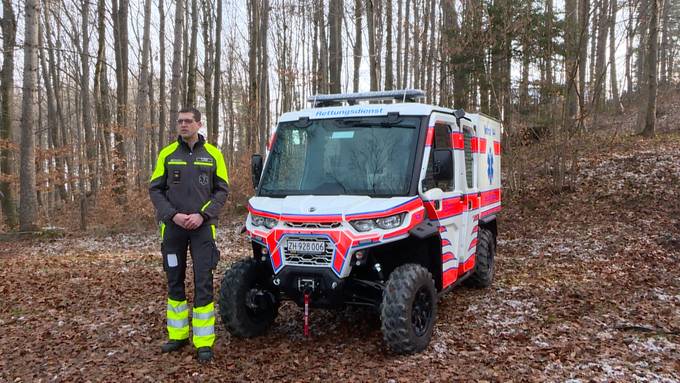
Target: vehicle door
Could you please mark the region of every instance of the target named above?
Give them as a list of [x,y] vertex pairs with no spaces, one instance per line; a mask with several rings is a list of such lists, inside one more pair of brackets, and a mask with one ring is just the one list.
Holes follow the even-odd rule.
[[[455,173],[455,162],[460,161],[455,158],[452,134],[456,125],[455,118],[448,115],[433,113],[429,122],[423,166],[421,172],[419,191],[421,196],[424,200],[429,219],[438,226],[441,238],[442,288],[445,288],[454,282],[458,276],[459,258],[458,250],[461,246],[461,231],[465,225],[465,218],[462,213],[464,209],[463,191],[457,187],[456,179],[461,177]],[[435,189],[441,189],[440,193]],[[448,170],[449,174],[445,174]]]

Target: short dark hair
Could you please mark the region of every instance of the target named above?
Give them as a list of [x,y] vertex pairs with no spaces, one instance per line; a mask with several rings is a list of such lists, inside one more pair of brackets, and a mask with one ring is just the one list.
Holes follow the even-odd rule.
[[201,112],[197,109],[194,107],[185,107],[181,109],[180,109],[178,113],[192,113],[196,122],[200,122],[201,120]]

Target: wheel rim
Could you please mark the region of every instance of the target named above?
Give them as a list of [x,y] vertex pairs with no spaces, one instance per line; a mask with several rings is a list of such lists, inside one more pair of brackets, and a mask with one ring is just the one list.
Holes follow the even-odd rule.
[[431,295],[426,287],[422,286],[416,293],[412,308],[411,317],[411,322],[414,333],[419,337],[425,335],[429,328],[432,317],[432,308],[433,304]]
[[[263,289],[256,285],[254,286],[247,292],[246,297],[245,307],[247,315],[254,321],[260,321],[267,317],[267,316],[272,310],[272,303],[268,300],[266,296],[257,296],[262,293],[267,294],[267,291]],[[248,300],[252,300],[252,305],[248,304]]]

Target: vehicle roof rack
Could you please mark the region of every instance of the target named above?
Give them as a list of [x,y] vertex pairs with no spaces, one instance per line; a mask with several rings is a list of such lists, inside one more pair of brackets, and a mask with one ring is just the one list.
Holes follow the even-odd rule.
[[319,94],[308,97],[307,101],[312,103],[313,107],[336,106],[340,105],[344,102],[350,105],[354,105],[361,101],[376,101],[393,100],[403,102],[418,102],[419,99],[425,99],[425,92],[417,89],[404,89],[402,90],[378,91],[354,93],[326,94]]

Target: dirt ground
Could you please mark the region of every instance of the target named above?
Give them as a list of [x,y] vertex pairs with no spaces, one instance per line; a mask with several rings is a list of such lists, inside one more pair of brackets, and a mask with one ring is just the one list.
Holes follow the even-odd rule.
[[[151,232],[90,237],[81,234],[49,239],[21,239],[0,242],[0,330],[0,382],[70,381],[377,381],[381,382],[518,381],[603,382],[618,381],[680,382],[680,159],[680,134],[663,134],[652,141],[631,137],[615,142],[602,140],[583,152],[578,164],[580,170],[574,191],[557,196],[550,193],[538,170],[543,164],[529,162],[526,166],[538,169],[521,193],[506,193],[500,218],[496,278],[492,287],[482,290],[459,288],[440,299],[438,319],[430,346],[420,354],[405,357],[391,354],[382,341],[378,316],[366,310],[348,309],[338,312],[312,311],[310,339],[302,337],[302,310],[288,303],[283,306],[274,327],[264,337],[248,340],[232,338],[217,319],[216,358],[210,365],[199,365],[190,347],[168,356],[158,350],[165,337],[165,287],[157,234]],[[223,224],[217,238],[223,257],[214,278],[217,289],[224,269],[249,253],[246,239],[238,233],[239,220]]]

